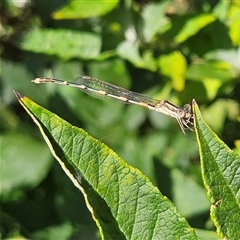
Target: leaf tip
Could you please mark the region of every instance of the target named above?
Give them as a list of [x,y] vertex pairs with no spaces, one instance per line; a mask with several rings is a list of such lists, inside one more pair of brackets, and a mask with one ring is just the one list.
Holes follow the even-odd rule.
[[192,99],[192,104],[193,112],[196,113],[197,108],[198,110],[198,105],[195,99]]
[[16,97],[19,101],[23,98],[24,98],[24,96],[18,92],[14,90],[13,91]]
[[197,105],[197,103],[195,99],[192,100],[192,105]]

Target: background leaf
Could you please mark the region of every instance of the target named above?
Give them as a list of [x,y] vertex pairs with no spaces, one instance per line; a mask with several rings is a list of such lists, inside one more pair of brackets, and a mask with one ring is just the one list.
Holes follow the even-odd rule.
[[[186,59],[177,51],[175,51],[170,54],[166,55],[162,55],[159,59],[159,64],[160,70],[162,73],[164,75],[170,78],[173,83],[173,88],[178,91],[182,91],[183,90],[185,86],[185,82],[186,64]],[[172,68],[170,68],[166,67],[170,65]],[[173,72],[172,69],[173,68],[174,70]]]
[[[38,53],[42,53],[50,55],[55,55],[65,60],[73,58],[80,58],[89,59],[93,58],[97,56],[100,50],[101,46],[101,38],[96,34],[85,32],[81,32],[71,31],[64,29],[59,29],[55,30],[51,29],[46,30],[38,29],[34,29],[27,33],[22,40],[20,46],[22,49]],[[65,41],[59,41],[59,39],[65,39]]]
[[168,7],[169,3],[169,1],[165,1],[163,2],[155,3],[151,3],[147,5],[143,12],[143,17],[144,21],[143,22],[144,24],[143,29],[143,33],[146,40],[149,41],[158,33],[163,32],[167,29],[169,25],[169,21],[165,14],[166,8]]
[[[1,199],[6,201],[9,200],[15,200],[21,197],[23,192],[20,188],[35,188],[46,174],[47,174],[52,164],[52,160],[46,147],[40,142],[33,139],[32,137],[19,132],[19,134],[5,134],[0,137],[1,147],[2,148],[1,153]],[[35,155],[34,159],[31,157],[36,153],[34,148],[38,148],[41,154]],[[41,157],[45,157],[43,161],[41,161]],[[10,151],[9,145],[13,145],[12,146]],[[33,146],[29,149],[29,145]]]
[[53,12],[53,18],[58,19],[67,19],[82,18],[86,18],[100,16],[105,14],[112,10],[119,2],[120,1],[116,0],[106,2],[105,0],[93,1],[88,1],[88,4],[85,3],[87,2],[75,0],[71,0],[68,4]]
[[184,41],[190,37],[195,34],[208,24],[209,24],[215,20],[215,18],[213,15],[209,14],[200,14],[200,15],[193,17],[186,21],[186,22],[183,28],[175,38],[175,41],[179,43]]

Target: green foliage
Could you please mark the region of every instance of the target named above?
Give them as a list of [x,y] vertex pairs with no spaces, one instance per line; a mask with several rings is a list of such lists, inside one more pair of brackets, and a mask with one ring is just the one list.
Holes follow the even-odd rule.
[[77,0],[71,0],[69,3],[53,12],[52,16],[53,16],[54,19],[59,19],[57,20],[63,19],[86,18],[104,15],[109,12],[119,4],[119,0],[110,1],[106,2],[105,0],[93,1],[89,1],[86,5],[86,2],[80,2]]
[[148,179],[138,170],[127,164],[110,149],[105,145],[90,136],[81,129],[73,126],[68,123],[54,114],[36,104],[29,99],[16,93],[21,104],[26,110],[38,126],[50,150],[65,172],[77,188],[81,190],[85,197],[86,202],[90,211],[99,228],[102,239],[129,239],[133,238],[140,239],[172,239],[178,236],[188,239],[196,239],[193,229],[189,226],[186,220],[176,210],[173,204],[154,187]]
[[[72,58],[89,59],[96,57],[99,54],[101,46],[101,41],[100,36],[91,33],[62,29],[53,30],[53,29],[44,30],[40,29],[34,29],[30,31],[25,35],[20,44],[20,47],[25,50],[50,55],[48,56],[55,55],[64,60],[68,60]],[[59,39],[69,39],[69,41],[59,41]]]
[[208,196],[212,204],[211,207],[211,215],[220,236],[229,239],[237,239],[240,235],[239,224],[240,226],[240,199],[239,195],[240,183],[240,177],[239,173],[240,169],[240,156],[227,147],[207,125],[203,120],[199,113],[199,109],[196,108],[196,130],[200,153],[202,173],[204,184],[208,192]]
[[[90,155],[91,159],[104,156],[128,170],[127,174],[135,173],[134,178],[148,185],[148,190],[156,194],[154,201],[163,200],[163,206],[170,206],[168,218],[171,224],[171,212],[178,220],[182,218],[186,229],[193,227],[199,239],[216,239],[215,228],[221,237],[238,239],[237,219],[239,219],[239,180],[239,157],[234,153],[240,150],[240,122],[239,111],[240,93],[239,68],[240,22],[239,18],[240,6],[239,1],[197,1],[187,2],[157,1],[153,2],[129,1],[88,1],[51,1],[47,2],[34,0],[25,2],[13,1],[1,1],[0,8],[2,13],[1,20],[1,79],[0,83],[1,97],[1,118],[0,122],[1,140],[1,238],[58,239],[61,234],[62,239],[99,239],[98,231],[92,219],[93,214],[102,235],[106,234],[106,226],[102,223],[101,206],[105,209],[103,215],[112,219],[111,224],[116,223],[111,231],[130,236],[118,222],[114,208],[108,199],[115,196],[99,195],[98,186],[102,192],[113,191],[120,185],[118,180],[110,181],[115,175],[110,175],[111,167],[96,165],[94,171],[101,169],[105,175],[104,185],[94,186],[91,182],[98,176],[90,171],[84,171],[89,176],[84,189],[91,192],[84,195],[76,189],[52,158],[36,127],[16,101],[13,90],[20,92],[65,119],[73,125],[80,127],[107,145],[126,161],[119,158],[109,148],[80,131],[90,144],[100,151],[91,155],[91,150],[78,159],[86,159]],[[37,77],[51,77],[72,81],[80,75],[88,75],[139,92],[143,92],[156,99],[166,99],[180,106],[190,102],[194,97],[200,106],[204,119],[217,135],[234,151],[227,148],[205,124],[196,108],[196,133],[200,151],[198,151],[194,133],[189,131],[185,137],[174,120],[161,114],[136,106],[124,106],[123,104],[98,100],[75,89],[62,86],[32,84],[31,80]],[[59,142],[54,140],[53,130],[60,129],[53,114],[42,115],[43,108],[30,112],[54,148],[49,147],[61,161],[70,164],[65,167],[70,175],[80,185],[78,175],[83,172],[83,165],[79,163],[80,173],[72,172],[70,157],[58,137]],[[129,184],[126,193],[131,192],[136,201],[151,198],[151,194],[141,198],[131,190],[140,185]],[[62,135],[62,143],[73,148],[71,131]],[[89,201],[87,205],[95,208],[88,212],[84,198],[92,196],[94,201],[101,199],[101,205]],[[47,121],[52,124],[49,131],[42,124]],[[153,217],[144,227],[153,224]],[[235,209],[234,214],[228,214],[231,209]],[[127,179],[123,178],[121,183],[126,184]],[[216,155],[221,148],[222,156]],[[206,199],[206,188],[210,202]],[[160,191],[156,190],[152,185],[157,186]],[[159,210],[160,206],[155,207],[155,211]],[[108,183],[111,188],[105,189]],[[177,209],[173,211],[173,203]]]

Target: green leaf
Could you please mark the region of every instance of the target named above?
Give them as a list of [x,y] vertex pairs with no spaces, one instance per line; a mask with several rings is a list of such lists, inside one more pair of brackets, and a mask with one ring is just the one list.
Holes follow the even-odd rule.
[[[172,192],[173,192],[173,196],[174,202],[177,208],[185,217],[189,217],[200,214],[204,212],[208,211],[210,205],[207,199],[206,192],[205,194],[205,189],[194,181],[191,177],[184,175],[181,171],[177,169],[173,169],[171,172],[173,189]],[[194,192],[194,194],[190,194],[190,193]]]
[[147,69],[151,71],[156,71],[157,69],[156,63],[151,51],[147,51],[143,53],[143,56],[141,56],[139,52],[139,48],[138,44],[133,42],[127,41],[123,41],[123,42],[119,44],[117,48],[117,52],[121,58],[125,59],[129,61],[135,65],[133,66],[140,68]]
[[[187,67],[187,63],[186,60],[182,54],[178,51],[175,51],[171,53],[166,55],[164,55],[164,54],[159,57],[159,65],[161,73],[166,76],[170,78],[172,82],[173,88],[178,91],[182,91],[184,89],[185,85],[185,75]],[[174,72],[173,70],[174,68]]]
[[73,227],[70,223],[66,222],[60,225],[48,227],[34,233],[31,237],[31,239],[62,239],[60,240],[70,239],[73,234]]
[[214,61],[216,62],[210,62],[198,64],[192,64],[188,69],[187,74],[187,78],[190,78],[191,80],[200,81],[210,79],[222,82],[230,80],[233,76],[231,74],[230,70],[230,66],[228,63],[222,62],[218,62]]
[[183,28],[174,39],[177,43],[179,43],[183,42],[189,38],[190,37],[194,35],[198,32],[203,28],[212,22],[216,19],[214,15],[203,13],[205,14],[201,14],[194,17],[189,18],[185,24]]
[[230,149],[227,145],[223,143],[204,121],[201,115],[198,106],[194,100],[193,104],[195,116],[195,125],[200,154],[202,173],[204,184],[208,192],[208,196],[211,203],[211,217],[214,223],[217,228],[217,232],[220,237],[228,239],[240,239],[240,162],[240,158],[238,154]]
[[68,4],[57,10],[52,14],[53,18],[58,20],[63,19],[71,19],[86,18],[102,16],[111,11],[118,5],[119,1],[120,0],[114,0],[108,1],[104,0],[92,1],[87,1],[71,0]]
[[230,7],[228,23],[229,29],[229,35],[230,35],[233,42],[234,46],[239,47],[240,41],[240,20],[239,16],[240,12],[240,5],[238,1],[234,1],[236,2],[231,3],[231,7]]
[[223,82],[226,82],[233,78],[233,75],[230,70],[231,69],[229,64],[224,62],[206,62],[208,63],[200,64],[194,64],[189,67],[186,73],[186,78],[193,80],[198,81],[204,84],[209,99],[213,99],[216,95],[217,94],[220,87],[222,86]]
[[90,136],[83,130],[73,126],[57,116],[33,102],[29,99],[16,93],[18,100],[32,118],[39,128],[52,153],[70,179],[83,193],[88,207],[96,223],[99,228],[102,239],[176,239],[174,238],[196,239],[196,235],[185,219],[180,214],[169,200],[161,194],[157,188],[137,169],[129,165],[104,144]]
[[231,2],[227,1],[219,1],[213,9],[213,13],[217,18],[223,22],[224,22],[226,18],[227,20],[229,9],[230,5],[231,7]]
[[143,18],[143,33],[146,40],[146,41],[150,41],[157,33],[163,33],[169,26],[170,25],[169,20],[166,15],[166,10],[170,3],[169,1],[162,1],[164,2],[155,3],[151,3],[147,5],[143,8],[143,14],[142,12]]
[[62,59],[67,60],[72,58],[85,59],[90,59],[95,57],[99,54],[101,47],[101,37],[95,34],[88,32],[84,32],[62,29],[56,29],[58,30],[50,29],[40,29],[36,28],[27,33],[22,39],[20,43],[20,47],[25,50],[37,53],[40,53],[50,55],[55,55]]
[[[0,135],[1,149],[1,171],[0,175],[1,181],[1,199],[8,199],[15,200],[20,197],[23,187],[33,188],[41,182],[48,172],[52,164],[52,159],[45,146],[41,142],[37,141],[33,138],[22,133],[11,133],[7,134]],[[37,149],[42,154],[35,154]]]

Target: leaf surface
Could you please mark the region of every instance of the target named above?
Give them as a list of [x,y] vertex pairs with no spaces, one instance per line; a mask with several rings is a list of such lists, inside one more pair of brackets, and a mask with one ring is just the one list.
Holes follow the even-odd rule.
[[40,29],[36,28],[26,34],[22,39],[20,45],[21,48],[28,51],[44,54],[56,56],[65,60],[68,60],[72,58],[85,59],[90,59],[98,56],[101,48],[101,39],[99,35],[88,32],[83,32],[71,30],[63,29]]
[[211,217],[217,229],[217,231],[220,237],[228,239],[240,239],[240,162],[240,158],[238,154],[230,149],[225,143],[223,143],[204,121],[197,106],[195,101],[193,101],[194,111],[196,120],[195,125],[201,160],[201,167],[204,184],[207,190],[209,199],[211,203]]
[[180,214],[169,200],[161,194],[157,188],[137,169],[129,165],[104,144],[90,136],[83,130],[71,125],[59,117],[38,105],[27,98],[16,93],[18,100],[35,122],[39,128],[50,150],[65,172],[76,186],[81,190],[84,195],[87,205],[99,229],[103,239],[173,239],[177,238],[190,239],[196,239],[196,235],[185,219]]
[[189,38],[194,35],[203,28],[208,25],[216,19],[214,15],[206,13],[204,13],[195,16],[186,21],[186,22],[181,30],[175,38],[175,40],[177,43],[181,43],[188,39]]
[[52,14],[54,18],[58,20],[63,19],[72,19],[87,18],[101,16],[106,14],[115,8],[119,2],[119,0],[105,1],[106,0],[91,1],[87,1],[71,0],[68,4],[57,10]]

